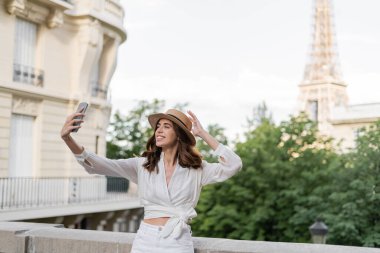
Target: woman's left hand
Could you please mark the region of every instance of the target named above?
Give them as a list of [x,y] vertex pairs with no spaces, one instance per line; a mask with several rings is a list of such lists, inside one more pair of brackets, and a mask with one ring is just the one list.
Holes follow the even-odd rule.
[[192,111],[188,111],[188,114],[191,116],[189,117],[192,122],[192,132],[195,136],[202,137],[201,135],[205,132],[205,131],[202,126],[200,122],[196,116]]

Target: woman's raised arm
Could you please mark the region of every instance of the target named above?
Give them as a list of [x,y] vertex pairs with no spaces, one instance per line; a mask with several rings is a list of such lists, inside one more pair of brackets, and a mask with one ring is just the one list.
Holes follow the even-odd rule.
[[72,153],[76,154],[80,154],[84,151],[83,147],[76,143],[76,141],[72,138],[71,133],[73,129],[78,129],[81,127],[80,124],[76,125],[73,124],[76,123],[84,123],[83,119],[76,119],[75,117],[81,116],[85,117],[83,113],[73,113],[67,117],[61,131],[61,137],[72,152]]
[[218,147],[219,146],[219,142],[205,130],[204,129],[196,116],[192,111],[188,111],[188,113],[190,116],[190,120],[192,121],[193,127],[192,131],[194,135],[199,137],[203,139],[211,148],[211,149],[215,151]]

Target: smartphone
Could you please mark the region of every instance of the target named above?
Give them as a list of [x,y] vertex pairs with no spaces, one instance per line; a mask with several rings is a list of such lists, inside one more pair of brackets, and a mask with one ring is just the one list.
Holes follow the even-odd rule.
[[[76,112],[77,113],[83,113],[83,115],[86,111],[88,107],[88,103],[84,102],[81,102],[78,106]],[[77,116],[75,117],[73,118],[75,119],[83,119],[83,116]],[[75,122],[73,125],[73,126],[77,126],[81,124],[79,122]],[[79,129],[77,127],[76,129],[72,129],[72,132],[78,132]]]

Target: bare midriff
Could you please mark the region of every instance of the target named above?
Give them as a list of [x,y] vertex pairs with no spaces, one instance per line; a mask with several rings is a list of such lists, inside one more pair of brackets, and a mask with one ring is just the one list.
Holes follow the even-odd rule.
[[164,226],[170,217],[160,217],[158,218],[145,219],[143,220],[146,224],[147,223],[151,225],[162,226]]

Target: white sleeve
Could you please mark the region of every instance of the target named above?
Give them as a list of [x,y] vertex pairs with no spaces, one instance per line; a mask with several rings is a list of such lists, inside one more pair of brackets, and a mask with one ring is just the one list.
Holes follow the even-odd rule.
[[114,160],[99,156],[91,152],[85,150],[80,154],[74,155],[79,164],[83,166],[88,173],[93,174],[97,174],[109,176],[119,177],[123,177],[137,184],[138,170],[142,158],[138,157],[134,158]]
[[218,156],[219,163],[209,163],[203,160],[202,167],[202,179],[201,184],[204,185],[225,181],[234,175],[241,170],[242,166],[242,162],[240,157],[229,148],[221,144],[217,148],[214,152],[214,155]]

